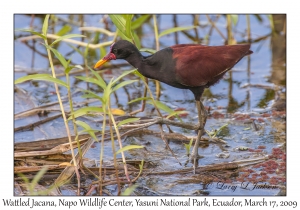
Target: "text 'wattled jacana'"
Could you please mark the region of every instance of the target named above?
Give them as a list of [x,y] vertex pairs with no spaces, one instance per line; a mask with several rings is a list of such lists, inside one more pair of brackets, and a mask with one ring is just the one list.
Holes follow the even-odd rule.
[[223,76],[229,70],[245,56],[251,54],[250,45],[248,44],[217,46],[207,46],[195,44],[180,44],[165,48],[149,56],[143,56],[133,44],[125,40],[120,40],[112,45],[109,53],[95,64],[94,68],[98,68],[106,62],[110,60],[120,59],[124,59],[137,69],[145,77],[154,79],[180,89],[189,89],[194,95],[196,102],[198,111],[199,127],[198,135],[193,149],[192,156],[194,159],[194,168],[196,164],[197,166],[196,159],[198,156],[198,149],[200,140],[203,133],[206,120],[206,111],[200,100],[205,87],[207,88],[218,82]]

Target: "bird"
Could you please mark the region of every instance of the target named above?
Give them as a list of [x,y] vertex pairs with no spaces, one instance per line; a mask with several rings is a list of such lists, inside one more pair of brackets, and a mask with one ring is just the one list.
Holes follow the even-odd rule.
[[211,46],[196,44],[178,44],[162,49],[151,55],[143,56],[136,46],[127,40],[119,40],[111,45],[109,53],[97,62],[94,67],[96,69],[100,68],[105,63],[111,60],[121,59],[125,60],[139,71],[145,77],[157,80],[173,87],[181,89],[188,89],[193,93],[196,103],[198,112],[199,128],[197,138],[191,156],[194,160],[194,171],[195,173],[195,168],[198,164],[198,149],[201,137],[204,132],[204,127],[206,122],[207,114],[205,109],[200,99],[203,93],[204,89],[216,84],[224,75],[228,71],[240,61],[243,57],[254,53],[250,49],[250,44],[223,45],[221,46]]

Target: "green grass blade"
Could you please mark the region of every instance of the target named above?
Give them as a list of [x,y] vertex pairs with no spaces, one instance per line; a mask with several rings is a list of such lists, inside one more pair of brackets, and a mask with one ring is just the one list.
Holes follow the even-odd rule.
[[31,186],[29,187],[33,190],[38,183],[41,179],[48,169],[47,165],[46,167],[45,165],[34,177],[31,183],[30,184]]
[[94,132],[90,126],[86,123],[82,121],[76,120],[78,121],[75,121],[76,124],[80,126],[86,130],[87,130],[87,131],[92,138],[96,141],[98,141],[98,140]]
[[[157,107],[157,108],[166,112],[170,115],[172,115],[174,112],[175,117],[179,119],[181,121],[182,121],[181,119],[176,112],[177,111],[175,111],[163,103],[159,101],[155,100],[154,100]],[[154,105],[153,101],[149,101],[146,103],[151,104],[154,106]]]
[[126,22],[125,18],[121,15],[114,15],[113,14],[109,15],[109,16],[116,27],[125,35],[126,35]]
[[132,43],[132,39],[127,37],[121,30],[117,29],[117,32],[115,33],[119,34],[117,35],[121,37],[121,39],[126,40]]
[[38,36],[45,40],[46,38],[47,37],[42,34],[29,29],[19,29],[15,31],[17,31],[28,32]]
[[51,75],[47,74],[35,74],[33,75],[28,75],[17,79],[14,83],[17,84],[22,83],[26,81],[33,80],[39,80],[44,81],[53,82],[59,85],[61,85],[65,87],[68,87],[68,85],[64,82],[63,81],[53,77]]
[[137,69],[132,73],[143,80],[145,80],[145,78]]
[[132,33],[134,42],[137,48],[140,49],[141,47],[140,39],[136,33],[134,32],[130,32]]
[[196,26],[188,26],[186,27],[176,27],[169,29],[166,30],[162,32],[158,35],[159,38],[168,34],[176,32],[185,30],[189,30],[198,27]]
[[99,82],[100,81],[94,78],[82,76],[76,76],[75,78],[88,82],[93,83],[103,88],[101,83]]
[[90,67],[88,66],[89,69],[98,80],[100,87],[102,87],[104,90],[107,86],[105,82],[102,77],[98,74],[99,73],[95,71]]
[[145,146],[135,145],[128,145],[124,147],[123,148],[118,150],[116,153],[116,154],[120,154],[119,153],[133,149],[139,149],[144,147]]
[[112,93],[112,83],[114,79],[115,78],[112,78],[104,90],[103,96],[103,100],[105,103],[109,101],[110,94]]
[[122,125],[127,124],[129,123],[138,121],[140,118],[130,118],[123,120],[118,123],[117,126],[118,127]]
[[93,92],[89,90],[82,90],[87,93],[89,93],[84,95],[81,97],[88,98],[95,98],[101,101],[102,103],[103,101],[103,99],[99,96]]
[[72,27],[69,25],[65,25],[55,34],[58,36],[62,36],[66,34],[72,30]]
[[47,34],[48,27],[48,23],[49,17],[51,15],[46,15],[44,21],[43,25],[42,30],[43,35],[46,36]]
[[119,76],[119,77],[114,80],[112,80],[112,86],[116,84],[119,80],[127,75],[136,71],[136,69],[133,70],[125,71]]
[[275,26],[274,25],[273,16],[270,14],[268,15],[267,16],[270,22],[270,26],[272,30],[272,33],[276,32],[275,31]]
[[112,92],[113,92],[124,86],[128,85],[137,81],[139,80],[126,80],[128,81],[124,81],[115,86],[112,90]]
[[104,57],[107,53],[105,48],[104,47],[100,47],[100,57]]
[[126,36],[132,38],[131,23],[131,19],[132,21],[133,16],[134,15],[130,14],[125,16],[127,17],[125,18],[126,22],[125,24]]
[[[68,66],[65,70],[65,73],[68,74],[69,74],[70,71],[76,68],[79,69],[83,70],[82,66],[80,65],[77,65],[73,66]],[[67,63],[69,65],[69,63],[70,59]]]
[[125,191],[121,193],[121,196],[127,196],[131,195],[138,186],[139,185],[135,184],[127,188],[126,189]]
[[[104,113],[103,112],[103,108],[99,107],[95,107],[91,106],[89,107],[84,107],[77,110],[73,112],[73,114],[75,118],[88,114],[90,112]],[[72,117],[69,117],[68,120],[72,119]]]
[[129,104],[137,102],[143,100],[151,100],[151,97],[140,97],[142,98],[137,98],[132,100],[129,102],[127,103]]
[[138,18],[136,20],[132,21],[131,28],[133,30],[138,28],[147,20],[148,20],[151,15],[147,14],[146,15],[142,15]]
[[190,144],[185,144],[184,142],[184,145],[186,149],[186,152],[189,156],[190,152],[190,149],[192,145],[193,139],[191,139],[189,143]]
[[100,100],[103,104],[104,103],[103,99],[99,96],[95,94],[87,93],[85,94],[84,94],[80,97],[85,98],[91,98]]
[[86,36],[78,34],[67,34],[69,35],[65,35],[58,38],[53,42],[51,42],[53,43],[49,45],[52,46],[61,41],[65,39],[67,39],[77,37],[86,37]]
[[185,111],[174,111],[166,117],[167,119],[174,116],[181,114],[186,114],[189,112]]
[[55,49],[50,46],[44,44],[45,47],[53,52],[53,53],[59,60],[65,69],[68,67],[68,63],[61,53],[60,53]]
[[89,50],[89,44],[91,43],[88,43],[84,51],[84,58],[87,58]]
[[230,15],[231,18],[234,25],[236,26],[238,21],[238,15]]
[[153,54],[157,52],[156,50],[148,48],[142,48],[138,51],[147,52]]

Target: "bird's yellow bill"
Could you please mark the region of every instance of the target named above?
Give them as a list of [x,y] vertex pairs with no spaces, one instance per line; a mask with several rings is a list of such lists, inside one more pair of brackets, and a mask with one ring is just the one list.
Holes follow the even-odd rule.
[[100,60],[95,64],[94,68],[98,68],[108,61],[109,60],[102,59]]

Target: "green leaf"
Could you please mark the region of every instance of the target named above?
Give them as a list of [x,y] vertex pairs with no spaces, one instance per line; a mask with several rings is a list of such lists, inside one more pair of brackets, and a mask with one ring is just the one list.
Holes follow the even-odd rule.
[[234,25],[236,26],[238,21],[238,15],[230,15],[231,18]]
[[192,145],[193,139],[191,139],[189,143],[190,144],[185,144],[184,142],[184,145],[186,149],[187,154],[190,154],[190,149]]
[[276,32],[275,31],[275,26],[274,25],[273,16],[270,14],[268,15],[267,16],[270,22],[271,30],[272,28],[272,33]]
[[143,48],[139,49],[139,51],[146,52],[153,54],[157,52],[156,50],[148,48]]
[[138,18],[132,22],[131,27],[132,30],[139,28],[148,18],[149,20],[150,15],[148,14],[144,15],[142,15]]
[[102,77],[98,74],[99,73],[95,71],[90,67],[88,65],[88,67],[90,70],[98,80],[98,82],[101,88],[102,87],[104,90],[107,86],[105,82]]
[[[159,101],[155,100],[154,101],[158,109],[162,110],[170,114],[170,115],[174,114],[178,120],[179,119],[181,121],[182,121],[181,119],[176,112],[177,111],[175,111],[163,103]],[[152,104],[154,106],[153,100],[151,101],[146,102],[149,104]]]
[[166,30],[162,32],[158,35],[159,38],[168,34],[176,32],[185,30],[189,30],[198,27],[196,26],[188,26],[186,27],[176,27],[169,29]]
[[44,166],[34,177],[31,183],[30,182],[31,187],[32,191],[41,179],[48,169],[48,166]]
[[135,184],[127,188],[126,189],[125,191],[121,193],[121,196],[127,196],[131,195],[138,186],[139,185]]
[[[157,107],[162,110],[168,113],[172,113],[175,111],[173,110],[169,107],[163,103],[159,101],[155,100],[154,100]],[[153,101],[149,101],[146,103],[154,105]]]
[[121,39],[126,40],[132,43],[132,39],[126,36],[121,30],[117,29],[117,32],[116,32],[119,37],[120,35]]
[[131,19],[132,21],[133,16],[134,15],[131,14],[127,15],[125,19],[126,21],[125,25],[126,31],[126,35],[131,38],[132,38],[131,23]]
[[45,40],[46,39],[48,38],[42,34],[29,29],[19,29],[15,31],[17,31],[28,32],[38,36]]
[[145,80],[145,78],[137,69],[132,73],[143,80]]
[[124,147],[123,148],[118,150],[116,153],[117,154],[118,154],[125,151],[133,149],[139,149],[144,147],[145,146],[135,145],[128,145]]
[[125,71],[119,76],[119,77],[114,80],[112,80],[112,86],[116,84],[119,80],[129,74],[134,72],[136,69],[133,70]]
[[78,121],[75,121],[76,124],[80,126],[86,130],[87,130],[87,131],[92,138],[96,141],[98,140],[94,132],[93,132],[91,127],[86,123],[82,121],[76,120]]
[[118,127],[122,125],[137,121],[141,118],[129,118],[124,120],[123,120],[118,123],[117,126]]
[[101,87],[102,87],[103,84],[98,80],[94,78],[82,76],[76,76],[75,78],[88,82],[96,84]]
[[53,82],[59,85],[61,85],[65,87],[68,87],[68,85],[64,82],[63,81],[53,77],[51,75],[47,74],[35,74],[33,75],[29,75],[19,78],[16,80],[15,79],[15,84],[17,84],[30,80],[39,80],[44,81]]
[[142,159],[141,164],[139,164],[140,173],[139,174],[142,172],[144,164],[144,159],[143,161]]
[[68,67],[68,64],[66,60],[62,55],[61,53],[60,53],[55,49],[50,46],[44,44],[45,47],[53,52],[53,53],[59,60],[65,69]]
[[86,36],[78,34],[67,34],[69,35],[65,35],[58,38],[53,42],[52,43],[50,46],[52,46],[57,43],[65,39],[77,37],[86,37]]
[[137,81],[139,80],[126,80],[128,81],[124,81],[115,86],[112,90],[112,92],[113,92],[124,86],[128,85]]
[[84,90],[82,91],[89,93],[84,95],[81,97],[88,98],[94,98],[99,99],[102,103],[103,101],[103,99],[99,96],[93,92],[89,90]]
[[189,112],[186,111],[174,111],[166,117],[167,119],[175,115],[176,115],[176,116],[180,114],[185,114]]
[[84,58],[87,58],[89,49],[89,44],[91,43],[88,43],[84,51]]
[[133,39],[137,48],[140,49],[141,47],[140,39],[139,39],[138,35],[134,32],[132,32],[133,36]]
[[68,74],[69,74],[70,71],[76,68],[83,70],[82,66],[81,65],[69,66],[69,62],[70,60],[67,62],[68,66],[65,70],[65,73]]
[[132,100],[129,102],[127,103],[129,104],[134,103],[138,101],[145,100],[151,100],[151,97],[140,97],[142,98],[137,98]]
[[65,25],[55,34],[58,36],[62,36],[66,34],[72,30],[72,27],[69,25]]
[[46,36],[47,34],[48,27],[48,23],[49,17],[51,15],[46,15],[44,21],[43,25],[42,30],[43,35]]
[[[103,108],[99,107],[95,107],[91,106],[89,107],[84,107],[77,110],[73,112],[74,118],[76,118],[86,114],[90,112],[104,113],[103,112]],[[68,118],[68,120],[72,119],[72,116]]]
[[105,103],[109,101],[109,100],[110,95],[112,91],[111,87],[112,89],[112,83],[114,79],[115,78],[112,78],[104,90],[103,97],[102,96],[104,103],[105,101]]
[[100,57],[104,57],[107,53],[105,48],[104,47],[100,47]]
[[109,16],[114,24],[120,31],[121,32],[126,36],[126,21],[124,17],[121,16],[123,15],[114,15],[113,14],[109,15]]

